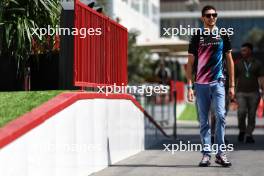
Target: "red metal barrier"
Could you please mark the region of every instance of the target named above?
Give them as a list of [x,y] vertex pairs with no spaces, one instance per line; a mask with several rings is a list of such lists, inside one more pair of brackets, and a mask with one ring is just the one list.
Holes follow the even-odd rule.
[[78,0],[75,0],[75,18],[74,20],[75,28],[79,29],[84,28],[93,30],[97,28],[101,29],[101,35],[88,35],[84,38],[80,38],[83,36],[74,35],[74,85],[82,87],[93,87],[109,85],[127,85],[127,57],[128,35],[127,29],[109,18],[101,14],[90,8]]
[[185,101],[185,88],[184,90],[185,85],[184,82],[179,81],[173,82],[175,81],[171,81],[171,97],[173,97],[173,92],[176,87],[177,95],[177,103],[181,103]]
[[263,118],[264,104],[263,100],[261,97],[257,110],[257,115],[259,118]]

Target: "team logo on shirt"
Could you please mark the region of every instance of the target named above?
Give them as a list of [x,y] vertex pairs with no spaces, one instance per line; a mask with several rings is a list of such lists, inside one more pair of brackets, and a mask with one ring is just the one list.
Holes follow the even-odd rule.
[[222,38],[221,37],[218,33],[217,35],[211,37],[218,40]]
[[205,40],[204,37],[200,36],[199,44],[202,45],[204,45]]
[[221,42],[221,35],[210,35],[212,36],[208,36],[206,37],[200,36],[200,38],[199,42],[200,46],[207,46],[205,47],[212,45],[219,45]]

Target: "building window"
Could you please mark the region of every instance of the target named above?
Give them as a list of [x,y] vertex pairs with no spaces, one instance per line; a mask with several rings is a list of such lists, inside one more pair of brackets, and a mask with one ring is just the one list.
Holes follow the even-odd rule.
[[143,13],[145,16],[149,16],[149,0],[144,0],[143,3]]
[[131,3],[131,7],[134,9],[139,12],[140,10],[140,4],[139,0],[132,0]]
[[158,7],[153,4],[152,5],[152,21],[157,24],[158,24],[159,20],[159,9],[157,8]]

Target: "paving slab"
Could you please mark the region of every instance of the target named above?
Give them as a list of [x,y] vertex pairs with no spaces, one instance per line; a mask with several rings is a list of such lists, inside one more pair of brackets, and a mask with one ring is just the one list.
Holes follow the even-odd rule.
[[257,119],[257,127],[254,133],[256,142],[255,144],[237,143],[237,136],[238,132],[237,125],[236,112],[230,112],[227,118],[226,138],[227,138],[230,144],[234,145],[234,151],[227,153],[232,163],[232,167],[226,168],[220,166],[214,162],[214,155],[212,155],[212,163],[210,167],[202,168],[197,166],[201,158],[201,153],[192,151],[178,151],[173,153],[163,149],[165,149],[164,145],[173,144],[178,144],[181,140],[184,144],[190,141],[190,143],[200,143],[199,130],[199,126],[197,122],[189,122],[179,121],[177,131],[178,136],[176,140],[172,138],[161,141],[150,150],[146,150],[126,159],[92,175],[95,176],[259,176],[264,175],[264,119]]

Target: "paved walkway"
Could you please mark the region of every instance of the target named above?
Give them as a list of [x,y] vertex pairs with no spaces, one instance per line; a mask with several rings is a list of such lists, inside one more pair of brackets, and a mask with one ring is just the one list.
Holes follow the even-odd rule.
[[[264,119],[258,119],[257,122],[258,127],[255,131],[256,144],[239,144],[237,141],[237,135],[238,131],[236,126],[237,122],[234,112],[230,112],[227,121],[227,129],[226,131],[228,142],[234,144],[234,151],[227,154],[232,162],[233,166],[229,168],[224,168],[219,166],[213,162],[211,166],[207,168],[201,168],[197,166],[201,158],[201,154],[198,152],[177,152],[173,154],[163,151],[164,147],[163,144],[173,144],[177,143],[181,140],[187,143],[188,139],[192,143],[200,143],[198,123],[188,122],[178,122],[178,140],[166,139],[150,150],[147,150],[124,160],[109,167],[97,173],[93,174],[93,176],[210,176],[259,176],[264,175]],[[214,162],[214,155],[212,158]]]

